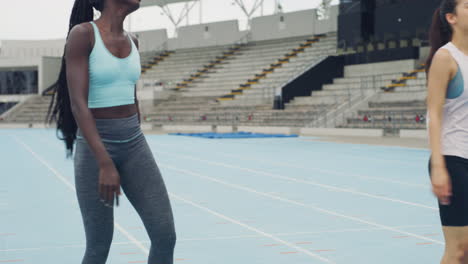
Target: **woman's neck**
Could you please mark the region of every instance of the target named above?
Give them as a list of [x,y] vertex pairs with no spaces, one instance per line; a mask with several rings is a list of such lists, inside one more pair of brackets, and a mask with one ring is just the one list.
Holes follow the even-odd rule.
[[468,54],[468,33],[464,32],[455,32],[453,36],[451,41],[457,48],[463,52],[463,53]]
[[127,15],[124,9],[114,6],[107,6],[105,10],[101,13],[101,17],[97,20],[101,25],[113,35],[122,35],[124,31],[123,24],[125,19]]

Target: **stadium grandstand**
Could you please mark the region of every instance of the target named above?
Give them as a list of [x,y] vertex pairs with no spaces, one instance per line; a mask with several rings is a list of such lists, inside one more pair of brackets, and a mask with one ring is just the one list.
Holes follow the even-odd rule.
[[[315,9],[288,13],[279,12],[272,15],[251,18],[249,29],[241,31],[237,20],[177,27],[177,37],[169,38],[166,29],[135,32],[141,43],[142,76],[138,86],[138,93],[146,129],[165,132],[268,131],[287,131],[291,133],[311,133],[316,128],[332,128],[336,131],[370,131],[384,135],[399,135],[401,130],[412,135],[425,136],[425,75],[422,64],[427,53],[427,37],[425,30],[428,25],[428,16],[404,20],[387,16],[387,8],[399,8],[385,1],[376,1],[374,9],[375,23],[368,25],[363,17],[365,5],[345,1],[339,6],[330,6],[326,17],[319,18]],[[3,41],[0,53],[1,73],[1,121],[3,125],[42,126],[52,91],[47,89],[57,78],[65,40],[23,41]],[[183,1],[143,1],[142,7],[154,5],[164,6]],[[384,17],[395,24],[384,23]],[[419,1],[410,1],[413,6]]]
[[[118,174],[125,169],[129,184],[143,170],[145,183],[132,190],[146,196],[140,202],[157,197],[150,184],[159,169],[164,179],[173,211],[177,236],[174,264],[303,264],[308,263],[371,264],[437,264],[443,256],[445,241],[441,228],[437,200],[430,191],[432,186],[427,170],[431,153],[428,149],[426,60],[430,52],[428,30],[440,0],[318,0],[315,8],[285,11],[288,2],[305,3],[313,0],[217,0],[242,13],[246,20],[229,18],[207,23],[202,12],[204,0],[141,0],[140,13],[150,9],[165,15],[172,27],[131,31],[131,20],[126,29],[138,38],[142,73],[136,86],[141,122],[132,116],[139,137],[111,138],[104,142],[106,149],[122,149],[119,161],[138,161],[130,166],[117,165]],[[61,67],[65,38],[34,40],[0,40],[0,174],[5,184],[0,184],[0,263],[32,263],[39,264],[78,263],[91,241],[83,232],[76,183],[76,160],[87,170],[98,171],[88,159],[94,158],[80,137],[82,155],[69,155],[75,163],[66,158],[66,151],[54,124],[46,124],[46,118]],[[115,230],[111,244],[107,263],[148,263],[147,258],[159,253],[151,246],[164,240],[154,236],[151,223],[142,223],[140,215],[170,226],[169,215],[151,211],[135,207],[124,188],[120,204],[112,210]],[[265,2],[275,3],[275,11],[262,13]],[[199,23],[184,23],[192,18],[200,16]],[[134,158],[144,151],[148,160]],[[175,239],[171,232],[163,232],[166,238]],[[121,126],[112,126],[104,119],[109,131]],[[172,7],[177,7],[181,16],[175,16]]]

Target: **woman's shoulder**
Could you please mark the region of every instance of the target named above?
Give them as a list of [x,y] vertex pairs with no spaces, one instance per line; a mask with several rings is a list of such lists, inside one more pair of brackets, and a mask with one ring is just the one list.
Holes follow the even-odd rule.
[[431,65],[431,69],[429,72],[434,74],[437,76],[448,75],[449,79],[453,78],[458,70],[458,66],[457,63],[450,52],[450,51],[444,48],[439,48],[436,52],[433,57]]
[[79,50],[88,52],[89,53],[92,46],[92,41],[94,41],[92,25],[88,22],[84,22],[76,25],[71,29],[69,33],[67,38],[66,45],[69,46],[70,50],[74,50],[75,51]]
[[73,35],[71,34],[76,35],[82,37],[86,37],[90,35],[90,33],[93,33],[93,29],[92,25],[88,22],[83,22],[72,27],[72,28],[70,31],[69,36]]
[[441,47],[443,48],[439,48],[434,55],[432,64],[441,64],[447,66],[456,66],[456,62],[451,53],[448,49]]
[[452,56],[450,52],[447,48],[446,46],[443,46],[437,50],[434,55],[434,59],[442,60],[443,61],[448,61],[453,60]]

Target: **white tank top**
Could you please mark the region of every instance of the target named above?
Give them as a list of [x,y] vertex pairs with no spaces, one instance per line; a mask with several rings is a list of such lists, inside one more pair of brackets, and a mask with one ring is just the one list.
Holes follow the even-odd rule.
[[[442,155],[447,155],[456,156],[468,159],[468,91],[464,88],[468,86],[468,55],[466,55],[462,52],[451,42],[450,42],[440,48],[448,50],[458,65],[458,70],[456,75],[449,83],[447,89],[447,93],[443,109],[442,132],[441,136],[442,150]],[[429,119],[429,115],[427,115],[426,123],[428,127]]]

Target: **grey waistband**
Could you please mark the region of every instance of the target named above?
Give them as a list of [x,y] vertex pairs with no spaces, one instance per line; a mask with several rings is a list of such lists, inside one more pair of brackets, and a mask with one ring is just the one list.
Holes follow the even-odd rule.
[[[135,114],[129,117],[114,119],[95,119],[96,127],[101,138],[103,142],[119,143],[123,143],[128,142],[136,138],[142,134],[141,128],[138,120],[138,116],[139,115]],[[78,129],[77,134],[77,139],[84,139],[82,133],[80,129]]]

